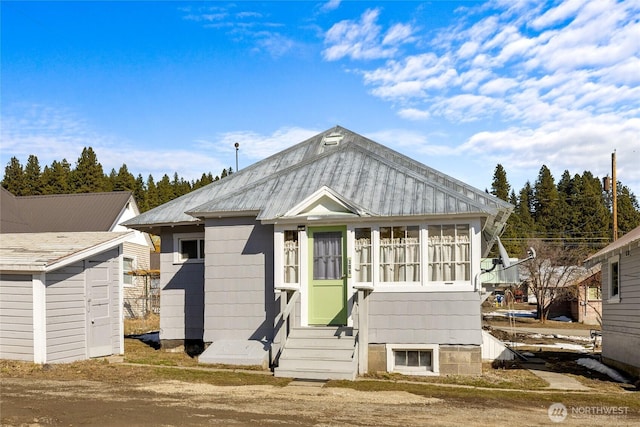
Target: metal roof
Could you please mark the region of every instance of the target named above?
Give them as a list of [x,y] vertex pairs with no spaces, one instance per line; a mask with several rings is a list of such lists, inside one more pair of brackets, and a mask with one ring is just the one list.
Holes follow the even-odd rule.
[[112,248],[129,238],[132,232],[122,232],[118,233],[110,232],[60,232],[56,233],[6,233],[0,234],[0,272],[41,272],[53,270],[68,264]]
[[2,219],[0,231],[4,233],[23,232],[56,232],[107,231],[111,230],[129,202],[135,203],[130,192],[113,192],[26,196],[17,197],[3,189],[1,212]]
[[441,215],[459,215],[487,217],[491,235],[500,232],[513,206],[483,191],[448,176],[375,142],[341,127],[335,127],[207,186],[160,206],[124,223],[133,228],[191,222],[198,218],[216,214],[237,215],[255,214],[259,220],[272,221],[281,217],[291,208],[324,186],[329,188],[346,199],[351,204],[361,207],[373,216],[387,217]]

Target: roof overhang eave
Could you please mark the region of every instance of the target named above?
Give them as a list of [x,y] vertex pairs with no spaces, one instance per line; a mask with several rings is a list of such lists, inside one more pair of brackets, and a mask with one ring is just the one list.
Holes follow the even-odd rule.
[[242,211],[210,211],[200,212],[190,211],[185,213],[201,220],[210,219],[226,218],[239,217],[258,217],[261,211],[257,210],[246,210]]

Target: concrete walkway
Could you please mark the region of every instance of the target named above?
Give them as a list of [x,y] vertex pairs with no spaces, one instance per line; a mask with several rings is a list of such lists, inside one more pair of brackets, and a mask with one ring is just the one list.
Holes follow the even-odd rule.
[[521,365],[535,375],[549,383],[548,389],[564,390],[569,391],[588,391],[592,389],[584,385],[575,379],[566,375],[550,371],[546,368],[545,363],[542,359],[534,358],[530,358]]

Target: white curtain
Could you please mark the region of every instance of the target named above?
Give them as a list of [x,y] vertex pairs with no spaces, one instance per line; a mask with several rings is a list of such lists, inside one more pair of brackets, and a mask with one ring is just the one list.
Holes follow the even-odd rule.
[[433,226],[429,227],[428,251],[428,276],[430,281],[445,281],[466,280],[470,280],[470,239],[468,226],[464,225],[455,226],[453,225],[445,225],[441,226]]
[[361,238],[356,240],[355,241],[355,259],[356,281],[359,282],[372,282],[371,271],[371,238]]
[[298,242],[292,240],[290,241],[288,240],[284,242],[284,279],[285,283],[298,283]]
[[313,237],[313,248],[314,252],[313,257],[313,277],[317,280],[327,280],[340,279],[342,276],[342,233],[338,232],[322,232],[320,233],[315,233]]
[[380,242],[380,281],[386,282],[420,281],[420,271],[419,267],[420,259],[420,251],[419,238],[410,237],[408,238],[382,238]]

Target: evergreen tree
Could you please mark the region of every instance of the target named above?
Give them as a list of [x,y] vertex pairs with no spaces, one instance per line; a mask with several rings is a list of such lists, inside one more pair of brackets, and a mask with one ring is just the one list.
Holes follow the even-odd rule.
[[96,192],[100,192],[105,190],[106,178],[102,166],[98,161],[96,154],[91,147],[85,147],[82,152],[70,177],[70,190],[75,193]]
[[150,210],[160,205],[160,201],[157,187],[155,183],[152,175],[150,174],[147,179],[146,188],[147,189],[146,194],[146,209]]
[[14,195],[17,196],[22,196],[24,192],[25,181],[24,170],[19,160],[14,155],[10,160],[6,167],[2,182],[2,186]]
[[23,195],[38,195],[42,194],[42,190],[43,186],[42,181],[42,174],[41,169],[38,158],[34,155],[30,155],[25,166],[24,173],[24,182]]
[[136,185],[136,178],[128,170],[126,164],[123,164],[119,169],[116,175],[114,180],[113,191],[129,191],[134,192]]
[[50,167],[46,165],[42,175],[43,187],[43,194],[65,194],[69,192],[69,178],[71,171],[71,166],[65,158],[60,162],[54,160]]
[[510,186],[507,179],[507,175],[505,170],[501,164],[498,164],[495,169],[493,180],[491,187],[491,194],[501,199],[501,200],[508,201],[509,198]]
[[556,216],[559,208],[559,195],[552,174],[546,165],[543,165],[534,186],[533,204],[535,228],[541,235],[549,237],[556,237],[561,234],[558,226],[560,222]]
[[[618,182],[617,187],[618,234],[620,237],[640,225],[640,208],[636,196],[625,186]],[[612,236],[611,230],[608,236]]]
[[220,179],[221,179],[225,178],[228,174],[228,173],[227,169],[223,169],[222,173],[221,171]]
[[157,186],[158,198],[159,204],[163,204],[175,198],[175,195],[173,191],[173,187],[169,178],[166,173],[159,182],[158,180]]
[[135,186],[133,192],[136,202],[141,213],[148,210],[146,192],[144,180],[141,174],[138,174],[138,176],[135,180]]

